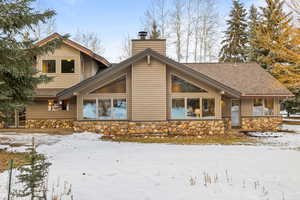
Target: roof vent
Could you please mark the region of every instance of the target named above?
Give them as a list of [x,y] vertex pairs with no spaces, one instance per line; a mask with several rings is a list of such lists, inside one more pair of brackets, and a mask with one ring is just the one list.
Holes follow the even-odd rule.
[[140,31],[138,34],[141,40],[145,40],[147,35],[147,32],[145,31]]

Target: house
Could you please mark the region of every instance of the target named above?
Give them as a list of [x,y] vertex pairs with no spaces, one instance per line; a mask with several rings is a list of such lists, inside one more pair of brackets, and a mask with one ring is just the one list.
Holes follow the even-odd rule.
[[[153,40],[145,39],[145,34],[139,39],[132,40],[132,57],[116,64],[111,64],[105,59],[73,41],[69,40],[64,40],[62,47],[49,54],[38,57],[37,68],[43,74],[54,77],[54,81],[38,86],[34,103],[28,106],[26,110],[27,128],[38,128],[73,127],[77,131],[89,130],[110,134],[144,133],[148,132],[161,133],[196,134],[213,134],[224,133],[226,129],[233,127],[240,127],[244,129],[261,130],[271,130],[278,129],[281,123],[280,110],[280,101],[293,95],[290,91],[257,64],[253,63],[179,63],[166,56],[166,40],[162,39]],[[60,34],[54,34],[41,41],[36,45],[42,45],[55,38],[60,37]]]

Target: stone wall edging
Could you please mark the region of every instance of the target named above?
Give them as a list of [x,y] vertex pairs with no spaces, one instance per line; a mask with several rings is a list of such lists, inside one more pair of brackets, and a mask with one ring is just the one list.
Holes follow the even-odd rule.
[[261,117],[242,117],[242,119],[241,128],[246,130],[265,131],[277,131],[282,128],[281,127],[283,119],[281,116],[276,116],[272,117],[268,116],[264,117],[260,116]]

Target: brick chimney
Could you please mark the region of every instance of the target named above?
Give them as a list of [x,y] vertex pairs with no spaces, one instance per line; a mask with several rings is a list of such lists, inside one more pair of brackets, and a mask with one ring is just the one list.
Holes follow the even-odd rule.
[[143,31],[142,30],[139,34],[140,39],[136,39],[132,40],[132,55],[134,55],[148,48],[150,48],[155,51],[162,55],[166,56],[166,40],[164,39],[147,39],[147,32]]

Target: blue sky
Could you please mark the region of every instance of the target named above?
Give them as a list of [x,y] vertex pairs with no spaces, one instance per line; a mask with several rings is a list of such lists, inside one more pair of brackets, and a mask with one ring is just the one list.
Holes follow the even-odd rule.
[[[104,56],[111,61],[116,61],[120,53],[120,49],[122,41],[125,35],[129,34],[133,37],[135,37],[138,31],[142,29],[141,24],[141,18],[149,5],[151,0],[38,0],[39,7],[44,9],[47,8],[53,9],[57,11],[56,22],[57,26],[56,31],[63,34],[68,33],[74,35],[78,29],[99,33],[105,47],[105,51]],[[227,16],[231,6],[231,0],[216,0],[218,3],[218,7],[222,20]],[[256,5],[261,5],[265,0],[241,0],[247,7],[253,3]]]

